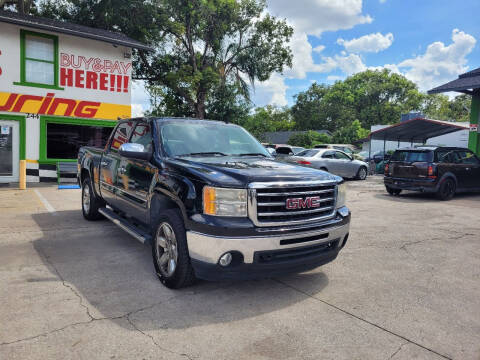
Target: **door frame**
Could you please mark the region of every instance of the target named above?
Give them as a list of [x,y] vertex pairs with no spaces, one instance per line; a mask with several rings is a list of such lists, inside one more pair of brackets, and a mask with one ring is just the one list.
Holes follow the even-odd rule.
[[[19,147],[18,152],[19,156],[19,160],[25,160],[26,148],[26,120],[25,116],[17,115],[4,114],[0,114],[0,120],[7,121],[18,122],[19,140]],[[7,182],[15,182],[19,181],[12,176],[10,180],[5,181]]]

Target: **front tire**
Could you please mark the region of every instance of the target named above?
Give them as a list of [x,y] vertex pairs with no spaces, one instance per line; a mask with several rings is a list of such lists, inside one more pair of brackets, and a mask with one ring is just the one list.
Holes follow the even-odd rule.
[[456,190],[456,185],[455,181],[451,178],[447,178],[441,182],[439,189],[436,195],[438,199],[445,201],[452,199],[454,197]]
[[356,175],[356,179],[361,180],[366,180],[368,172],[367,168],[363,166],[361,166],[358,170]]
[[183,220],[178,210],[172,209],[164,211],[158,218],[152,229],[152,253],[154,266],[159,279],[167,288],[177,289],[191,285],[196,281],[190,259]]
[[82,211],[83,217],[87,220],[92,221],[101,219],[104,217],[98,211],[99,208],[104,206],[104,202],[100,199],[98,199],[93,190],[90,178],[86,177],[83,181],[82,186]]

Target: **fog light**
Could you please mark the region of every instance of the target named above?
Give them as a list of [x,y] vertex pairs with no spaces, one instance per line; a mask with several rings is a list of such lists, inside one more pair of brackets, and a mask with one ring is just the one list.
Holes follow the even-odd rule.
[[229,265],[230,264],[232,260],[232,256],[231,253],[227,253],[223,255],[222,255],[219,260],[219,264],[224,267]]
[[339,214],[343,217],[347,217],[348,216],[350,212],[348,208],[345,206],[342,207],[338,209],[337,210]]

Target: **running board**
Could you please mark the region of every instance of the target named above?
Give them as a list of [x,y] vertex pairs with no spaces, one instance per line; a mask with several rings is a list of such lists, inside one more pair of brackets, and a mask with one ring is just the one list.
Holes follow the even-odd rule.
[[111,221],[120,228],[125,231],[143,244],[143,243],[151,241],[151,235],[132,225],[126,220],[111,210],[107,208],[99,208],[98,211],[104,216]]

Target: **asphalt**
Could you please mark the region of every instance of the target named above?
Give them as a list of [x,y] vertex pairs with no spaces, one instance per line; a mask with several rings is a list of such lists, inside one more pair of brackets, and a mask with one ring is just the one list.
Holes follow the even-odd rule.
[[396,197],[387,196],[379,177],[348,183],[348,204],[353,213],[350,239],[345,248],[334,262],[310,272],[272,279],[241,282],[200,282],[190,288],[174,291],[163,287],[155,276],[149,249],[107,221],[87,222],[80,215],[80,190],[57,190],[54,186],[33,188],[23,191],[0,187],[0,359],[396,359],[480,359],[480,195],[464,194],[446,202],[439,202],[431,196],[411,193]]

